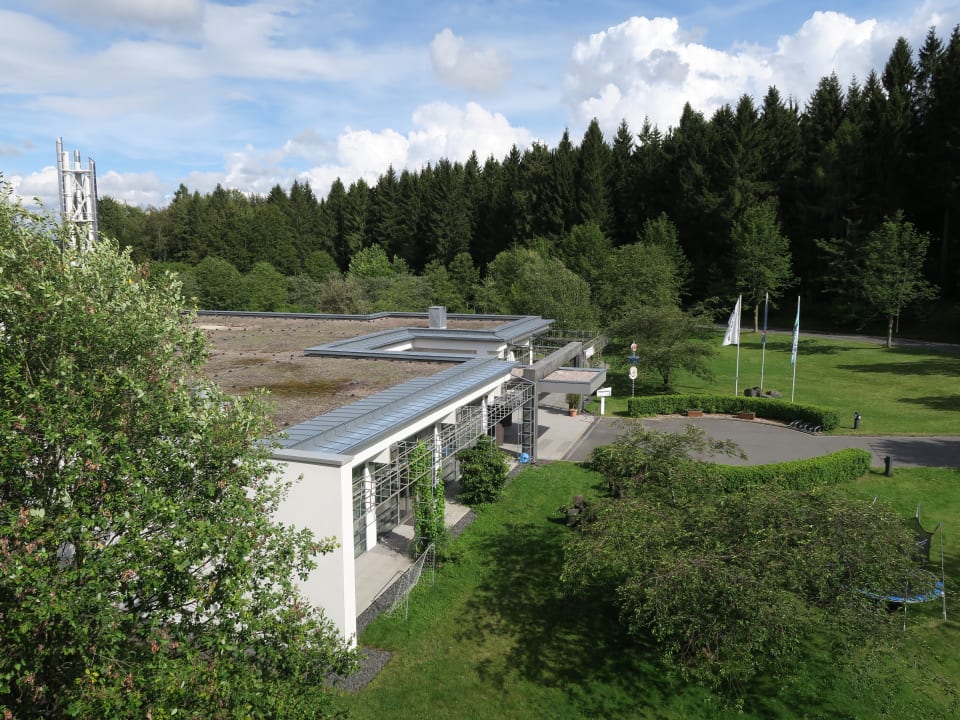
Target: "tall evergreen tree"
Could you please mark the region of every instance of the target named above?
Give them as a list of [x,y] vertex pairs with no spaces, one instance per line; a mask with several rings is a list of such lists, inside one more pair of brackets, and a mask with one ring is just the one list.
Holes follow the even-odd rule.
[[344,245],[344,206],[346,198],[346,190],[340,178],[336,178],[332,183],[327,196],[321,203],[318,213],[318,235],[323,246],[331,248],[331,253],[342,270],[346,269],[349,259],[342,256],[342,249]]
[[576,171],[579,154],[578,150],[572,143],[569,136],[569,131],[565,129],[557,146],[553,152],[556,183],[557,201],[562,213],[563,220],[561,232],[566,231],[578,222],[578,217],[576,199]]
[[579,151],[576,179],[578,223],[595,223],[605,230],[609,224],[611,215],[607,185],[607,177],[610,160],[610,149],[604,139],[598,120],[594,117],[585,132]]
[[370,244],[369,231],[371,192],[369,185],[361,178],[351,183],[344,199],[343,208],[343,229],[342,244],[338,249],[341,263],[348,262],[360,249]]
[[613,142],[608,173],[608,188],[611,210],[610,233],[616,245],[628,244],[635,241],[639,230],[639,224],[636,182],[637,178],[633,136],[625,119],[619,125]]

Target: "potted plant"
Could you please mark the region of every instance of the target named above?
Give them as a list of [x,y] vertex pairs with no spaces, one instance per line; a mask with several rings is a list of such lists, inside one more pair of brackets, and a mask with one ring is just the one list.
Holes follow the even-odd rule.
[[581,403],[581,395],[573,393],[566,394],[566,398],[570,416],[576,416],[579,411]]

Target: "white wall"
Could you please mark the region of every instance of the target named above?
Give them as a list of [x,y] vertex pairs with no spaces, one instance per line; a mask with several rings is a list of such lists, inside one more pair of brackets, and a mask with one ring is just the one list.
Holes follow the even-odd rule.
[[356,605],[352,510],[352,478],[349,466],[334,467],[301,461],[281,463],[282,479],[293,483],[288,495],[278,509],[275,519],[285,524],[309,528],[317,538],[334,537],[340,546],[331,553],[317,558],[317,566],[300,585],[304,595],[311,603],[324,609],[326,615],[348,639],[355,643],[357,610]]

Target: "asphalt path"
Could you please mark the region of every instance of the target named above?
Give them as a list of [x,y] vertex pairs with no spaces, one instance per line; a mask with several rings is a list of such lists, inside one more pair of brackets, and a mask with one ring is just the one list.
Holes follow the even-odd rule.
[[592,425],[566,455],[565,460],[584,461],[595,447],[610,443],[629,428],[630,423],[640,422],[646,429],[661,432],[682,432],[687,424],[699,427],[714,440],[732,440],[747,456],[746,460],[722,455],[709,458],[714,462],[733,465],[757,465],[821,456],[845,448],[861,448],[871,452],[873,467],[884,467],[886,457],[890,457],[893,467],[943,467],[960,468],[960,436],[933,436],[925,437],[852,435],[834,436],[809,434],[781,424],[758,420],[751,421],[721,417],[686,418],[677,415],[635,420],[597,416]]

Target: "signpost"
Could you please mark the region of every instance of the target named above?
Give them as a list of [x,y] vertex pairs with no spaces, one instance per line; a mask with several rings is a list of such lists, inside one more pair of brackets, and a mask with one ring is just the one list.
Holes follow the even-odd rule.
[[631,364],[629,371],[629,377],[631,380],[631,397],[634,397],[635,393],[635,382],[638,372],[636,367],[639,359],[636,354],[638,347],[637,343],[635,341],[630,344],[631,355],[627,358]]
[[612,397],[612,387],[603,387],[596,390],[596,395],[600,400],[600,415],[603,416],[605,412],[605,399],[608,397]]

